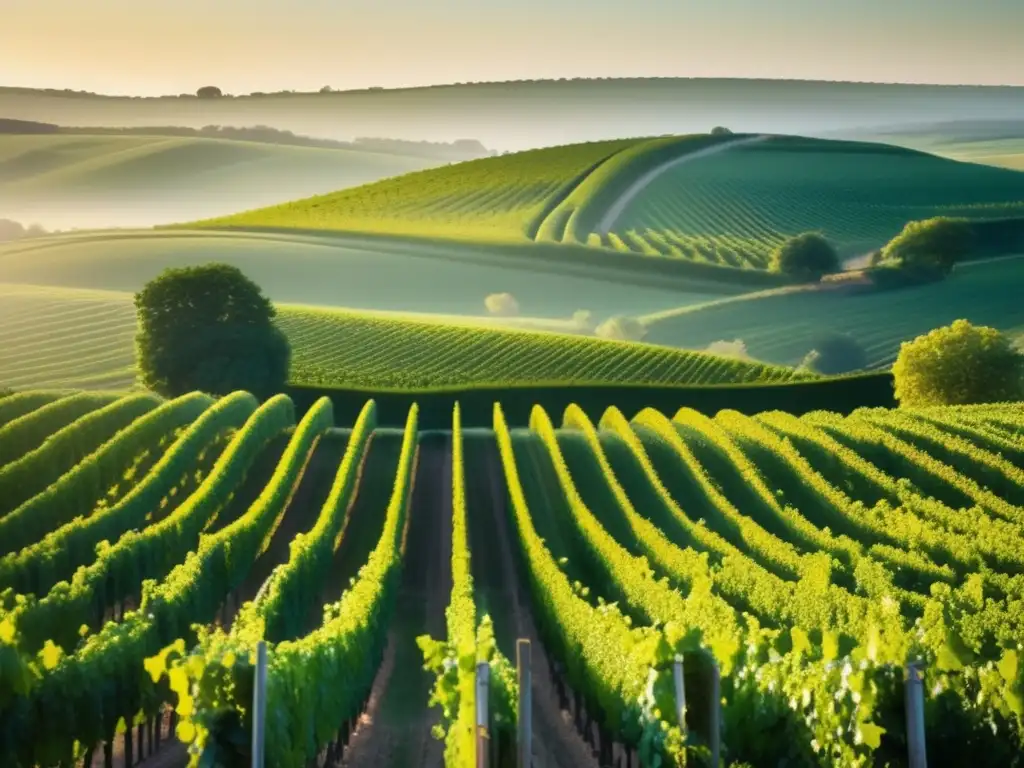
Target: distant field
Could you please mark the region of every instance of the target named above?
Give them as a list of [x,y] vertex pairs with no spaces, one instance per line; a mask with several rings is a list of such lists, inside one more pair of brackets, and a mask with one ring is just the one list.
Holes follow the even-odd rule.
[[787,237],[808,230],[820,230],[835,243],[843,257],[857,256],[881,246],[910,220],[942,215],[982,219],[1024,216],[1024,174],[954,161],[886,145],[775,137],[686,162],[656,178],[622,213],[602,244],[643,253],[658,253],[744,268],[765,268],[772,248]]
[[114,135],[0,135],[0,214],[25,222],[38,222],[50,229],[79,227],[146,226],[212,216],[353,186],[441,164],[442,160],[365,151],[303,147],[223,139]]
[[700,349],[716,339],[742,339],[752,357],[785,365],[797,365],[822,335],[832,332],[848,333],[864,345],[873,368],[889,367],[898,352],[901,343],[959,318],[1009,331],[1024,325],[1024,302],[1020,288],[1024,284],[1024,256],[961,265],[948,280],[924,286],[862,295],[843,295],[835,292],[781,291],[749,295],[640,318],[648,326],[647,342]]
[[[578,384],[714,384],[788,381],[798,376],[791,370],[659,347],[552,333],[470,325],[468,320],[448,322],[406,316],[356,313],[283,305],[278,322],[293,344],[292,383],[320,386],[365,389],[424,389],[456,385],[573,383]],[[0,385],[17,388],[43,387],[120,389],[132,387],[135,378],[133,342],[136,326],[131,294],[109,291],[62,289],[0,284]]]
[[577,145],[525,152],[429,170],[300,201],[194,223],[194,227],[262,228],[341,231],[482,242],[579,244],[641,256],[662,256],[714,272],[723,280],[735,279],[735,269],[758,271],[766,269],[772,249],[786,238],[807,230],[820,230],[835,243],[842,257],[856,257],[883,245],[909,221],[942,215],[981,219],[1024,217],[1024,173],[959,162],[888,145],[779,136],[713,136],[699,135]]
[[851,133],[851,137],[894,144],[937,154],[955,159],[1024,171],[1024,120],[1011,120],[959,120],[885,129],[867,130]]
[[1012,87],[940,86],[741,79],[669,78],[612,78],[456,84],[423,88],[365,90],[333,93],[281,93],[201,100],[194,97],[126,98],[8,88],[0,89],[0,116],[78,126],[100,125],[119,126],[181,125],[198,128],[211,124],[238,126],[266,125],[306,135],[346,140],[358,136],[384,136],[413,140],[449,141],[456,137],[469,137],[504,151],[577,142],[704,131],[723,124],[738,132],[812,133],[871,126],[963,119],[1024,119],[1024,89]]
[[521,315],[565,321],[580,309],[591,311],[599,321],[616,314],[644,314],[709,300],[744,287],[696,284],[685,278],[671,279],[639,270],[607,269],[536,257],[517,259],[480,247],[441,247],[395,242],[279,234],[170,231],[133,231],[67,235],[0,246],[0,282],[135,292],[166,267],[221,262],[238,266],[276,302],[384,310],[469,315],[484,315],[486,295],[510,291],[518,301]]

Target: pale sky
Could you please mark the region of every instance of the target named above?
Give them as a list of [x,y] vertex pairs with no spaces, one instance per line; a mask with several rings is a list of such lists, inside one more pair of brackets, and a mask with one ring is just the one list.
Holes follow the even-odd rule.
[[571,77],[757,77],[898,82],[1024,85],[1024,0],[515,0],[506,3],[495,0],[0,0],[0,85],[80,89],[105,93],[150,95],[187,92],[211,83],[230,93],[292,89],[395,87],[470,81]]

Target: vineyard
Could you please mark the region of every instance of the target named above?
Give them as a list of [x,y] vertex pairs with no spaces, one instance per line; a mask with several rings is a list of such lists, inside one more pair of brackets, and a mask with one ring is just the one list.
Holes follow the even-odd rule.
[[1008,331],[1024,326],[1024,304],[1020,299],[1020,287],[1024,274],[1024,258],[1006,259],[958,265],[952,276],[943,282],[902,289],[897,293],[885,292],[848,295],[825,291],[765,292],[657,313],[639,318],[648,330],[644,340],[656,344],[700,347],[721,339],[742,339],[750,356],[781,365],[798,365],[819,340],[831,333],[844,333],[856,339],[864,348],[871,368],[888,368],[896,358],[900,344],[960,318]]
[[[291,382],[311,386],[362,389],[425,389],[455,386],[539,384],[570,381],[582,384],[628,383],[662,385],[779,382],[807,377],[790,369],[669,348],[579,336],[477,325],[451,318],[446,322],[391,315],[284,306],[279,308],[279,324],[293,346]],[[130,293],[0,284],[0,384],[18,388],[128,388],[134,384],[136,316]]]
[[1019,656],[1024,623],[1024,410],[1017,404],[794,415],[609,410],[593,422],[575,405],[558,415],[535,407],[529,427],[510,427],[498,403],[491,424],[464,423],[456,406],[449,430],[422,430],[415,405],[400,429],[379,427],[372,400],[352,423],[339,425],[327,399],[300,414],[286,395],[260,403],[242,391],[218,400],[196,393],[168,401],[149,394],[66,393],[38,389],[0,399],[0,764],[13,767],[150,765],[198,764],[248,764],[257,650],[266,647],[266,766],[474,766],[478,666],[489,668],[487,724],[496,751],[512,749],[524,699],[516,678],[516,640],[531,641],[530,747],[534,766],[701,765],[719,746],[725,765],[905,766],[912,732],[904,701],[904,667],[913,662],[924,676],[923,715],[929,766],[1019,766],[1024,752],[1024,664]]
[[624,139],[541,149],[466,162],[409,174],[352,189],[259,210],[203,221],[191,226],[247,226],[356,231],[488,241],[514,242],[534,239],[549,213],[589,174],[611,156],[645,140]]
[[788,237],[810,230],[822,231],[845,257],[862,255],[882,246],[910,221],[941,215],[983,220],[1024,216],[1024,176],[1017,171],[959,162],[889,145],[780,136],[699,135],[601,142],[535,150],[423,171],[328,195],[196,223],[188,226],[348,231],[482,242],[584,244],[598,251],[669,257],[712,269],[766,270],[772,249]]
[[881,247],[910,221],[942,215],[984,220],[1024,216],[1024,174],[1015,171],[954,161],[887,145],[784,137],[772,137],[680,165],[655,178],[638,197],[628,204],[609,232],[591,234],[591,243],[644,254],[660,254],[747,269],[766,268],[771,250],[786,238],[807,230],[818,230],[836,244],[841,256],[857,256]]

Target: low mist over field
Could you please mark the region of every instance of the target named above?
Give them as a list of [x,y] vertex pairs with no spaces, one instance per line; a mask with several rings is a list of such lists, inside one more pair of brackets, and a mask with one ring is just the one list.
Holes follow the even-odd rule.
[[448,85],[425,88],[315,93],[241,94],[201,100],[193,93],[155,98],[131,98],[21,89],[0,89],[0,117],[37,120],[73,126],[92,125],[142,126],[177,125],[197,128],[212,124],[248,126],[260,124],[317,137],[346,140],[359,136],[386,136],[414,141],[451,141],[471,137],[494,149],[513,150],[603,139],[705,131],[721,123],[737,131],[812,134],[900,124],[960,120],[1024,120],[1024,87],[945,86],[768,80],[665,78],[552,80]]

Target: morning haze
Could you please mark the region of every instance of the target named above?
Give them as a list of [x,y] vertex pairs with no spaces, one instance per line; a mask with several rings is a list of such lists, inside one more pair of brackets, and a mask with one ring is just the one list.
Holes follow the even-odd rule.
[[0,77],[6,85],[79,89],[105,93],[148,95],[189,92],[208,80],[233,93],[292,89],[398,87],[454,82],[567,77],[755,77],[931,83],[1024,84],[1023,5],[1015,0],[939,1],[736,0],[702,3],[679,0],[555,0],[506,3],[465,0],[346,0],[340,3],[323,0],[145,0],[5,0],[0,28]]

